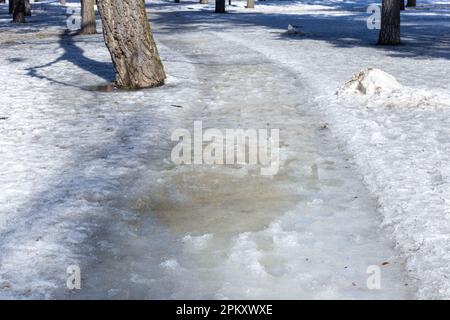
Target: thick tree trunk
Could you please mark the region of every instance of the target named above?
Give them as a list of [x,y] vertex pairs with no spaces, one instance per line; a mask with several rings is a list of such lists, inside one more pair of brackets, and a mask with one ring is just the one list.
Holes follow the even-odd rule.
[[215,13],[224,13],[226,12],[225,7],[225,0],[216,0],[215,5]]
[[13,13],[13,18],[12,22],[15,23],[25,23],[26,21],[25,22],[26,9],[25,0],[14,0],[13,6],[13,10],[12,15]]
[[400,2],[397,0],[383,0],[382,8],[381,25],[381,30],[380,30],[378,43],[384,45],[396,45],[400,43]]
[[399,0],[400,4],[400,10],[405,10],[405,1],[403,0]]
[[105,42],[110,52],[116,73],[116,84],[120,87],[130,89],[134,89],[158,86],[164,84],[165,74],[151,30],[148,20],[144,0],[98,0],[98,7],[102,19]]
[[247,8],[254,8],[254,0],[247,0]]
[[407,3],[407,7],[415,7],[416,5],[416,0],[408,0]]
[[94,5],[94,0],[81,0],[81,14],[82,18],[81,25],[81,29],[80,33],[83,34],[96,34],[96,21]]

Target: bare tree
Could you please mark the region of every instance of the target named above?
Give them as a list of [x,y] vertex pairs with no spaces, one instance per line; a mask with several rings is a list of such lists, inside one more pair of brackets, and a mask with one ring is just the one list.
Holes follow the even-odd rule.
[[224,13],[226,12],[225,7],[225,0],[216,0],[215,3],[215,13]]
[[400,2],[397,0],[383,0],[382,5],[381,28],[379,35],[378,43],[384,45],[396,45],[400,43]]
[[94,0],[81,0],[81,14],[82,18],[81,25],[81,29],[80,33],[83,34],[95,34],[96,32],[96,21],[94,4]]
[[26,22],[25,18],[26,14],[26,7],[25,0],[14,0],[13,2],[13,6],[12,10],[13,18],[12,22],[15,23],[24,23]]
[[31,16],[31,7],[30,0],[25,0],[25,15],[27,16]]
[[164,84],[165,74],[151,30],[148,20],[144,0],[99,0],[97,2],[103,25],[103,31],[105,42],[110,52],[115,69],[116,75],[116,85],[123,88],[134,89],[158,86]]

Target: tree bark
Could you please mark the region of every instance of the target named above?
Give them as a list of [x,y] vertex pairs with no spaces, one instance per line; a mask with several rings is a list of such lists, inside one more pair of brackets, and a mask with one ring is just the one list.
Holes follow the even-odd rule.
[[415,7],[416,5],[416,0],[408,0],[407,3],[407,7]]
[[166,77],[151,30],[148,20],[144,0],[98,0],[98,6],[103,25],[103,31],[105,42],[110,52],[116,73],[116,86],[128,89],[136,89],[163,85]]
[[399,0],[400,4],[400,10],[403,10],[401,11],[405,10],[405,1],[403,0]]
[[81,14],[82,18],[81,25],[81,29],[80,33],[83,34],[96,34],[96,21],[94,5],[94,0],[81,0]]
[[215,5],[215,13],[224,13],[226,12],[225,7],[225,0],[216,0]]
[[12,15],[13,13],[13,18],[12,22],[15,23],[25,23],[26,9],[25,0],[14,0],[13,6],[13,10]]
[[25,15],[27,16],[31,16],[31,7],[30,0],[25,0]]
[[381,25],[381,30],[380,30],[378,43],[382,45],[396,45],[400,43],[400,2],[397,0],[383,0],[382,6]]
[[247,8],[254,8],[254,0],[247,0]]

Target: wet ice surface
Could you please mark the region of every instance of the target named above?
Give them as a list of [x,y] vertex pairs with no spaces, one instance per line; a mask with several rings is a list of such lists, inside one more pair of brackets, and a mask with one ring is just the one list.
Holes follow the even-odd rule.
[[[379,231],[379,215],[376,211],[376,202],[368,196],[367,191],[327,132],[326,126],[314,114],[314,106],[308,103],[306,90],[288,70],[278,67],[256,53],[227,41],[214,42],[212,34],[191,32],[177,39],[161,36],[160,40],[165,47],[194,62],[196,77],[201,80],[199,99],[193,104],[180,127],[193,131],[193,120],[202,120],[205,128],[281,128],[280,138],[282,166],[279,175],[263,178],[255,168],[218,166],[174,166],[168,163],[157,171],[143,170],[140,178],[124,197],[122,210],[133,210],[129,221],[113,218],[107,226],[104,237],[98,238],[95,263],[85,270],[84,289],[73,297],[146,298],[287,298],[409,298],[403,267],[388,235]],[[382,290],[367,290],[366,285],[366,270],[371,264],[382,268]],[[196,42],[196,50],[188,44]]]
[[[66,57],[52,66],[32,69],[39,79],[26,77],[27,72],[14,74],[9,68],[29,68],[27,62],[13,66],[1,65],[12,79],[27,80],[23,85],[38,88],[40,95],[21,106],[20,116],[31,132],[16,135],[6,130],[17,149],[4,158],[6,165],[28,159],[26,175],[17,174],[14,181],[3,181],[10,191],[3,205],[10,199],[25,199],[16,216],[5,214],[0,222],[2,232],[0,278],[11,283],[11,290],[0,292],[5,297],[90,298],[399,298],[410,297],[411,282],[404,278],[404,271],[389,235],[379,230],[380,223],[376,205],[315,111],[308,91],[291,71],[275,64],[259,53],[228,40],[217,41],[216,34],[192,29],[184,30],[175,37],[162,26],[157,31],[161,54],[170,77],[167,85],[153,90],[99,93],[85,90],[108,80],[110,65],[96,61],[109,61],[100,37],[78,38],[77,43],[68,40],[36,42],[43,65],[51,58]],[[174,128],[193,129],[193,120],[202,120],[205,128],[280,128],[281,170],[275,177],[262,177],[256,168],[241,166],[176,166],[170,162],[171,133]],[[82,290],[69,292],[65,287],[65,269],[70,264],[79,264],[82,271]],[[382,290],[368,290],[366,268],[377,264],[382,270]],[[36,184],[33,198],[14,194],[16,185],[31,180]],[[18,56],[15,46],[3,49],[3,54]],[[19,115],[13,114],[6,126],[17,126]],[[34,141],[35,151],[24,144],[29,139]],[[77,48],[84,48],[81,60]]]

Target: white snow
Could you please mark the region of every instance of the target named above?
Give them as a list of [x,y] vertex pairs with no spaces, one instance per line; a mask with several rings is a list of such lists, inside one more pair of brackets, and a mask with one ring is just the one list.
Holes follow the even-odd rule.
[[395,78],[391,75],[378,69],[368,68],[357,73],[337,91],[337,95],[353,94],[357,94],[370,95],[391,92],[401,89],[401,86]]
[[[213,15],[211,5],[150,1],[152,27],[169,77],[166,85],[152,90],[100,92],[92,89],[113,79],[111,62],[101,37],[63,36],[66,12],[55,3],[41,4],[28,25],[10,26],[5,5],[0,5],[0,118],[0,186],[0,298],[316,298],[450,298],[450,216],[449,205],[450,177],[449,44],[448,1],[421,1],[418,8],[404,11],[404,47],[375,47],[376,31],[366,29],[366,7],[371,1],[259,1],[250,14],[243,1],[234,1],[228,15]],[[192,129],[193,120],[202,120],[209,127],[224,128],[268,126],[281,128],[281,172],[273,178],[260,177],[252,167],[201,167],[175,166],[170,160],[170,133],[176,128]],[[65,287],[67,265],[81,265],[82,291],[68,291]],[[378,265],[382,272],[382,291],[365,288],[367,266]],[[346,94],[335,95],[336,90],[361,71],[366,70],[346,86]],[[300,37],[285,35],[289,24],[305,34]]]

